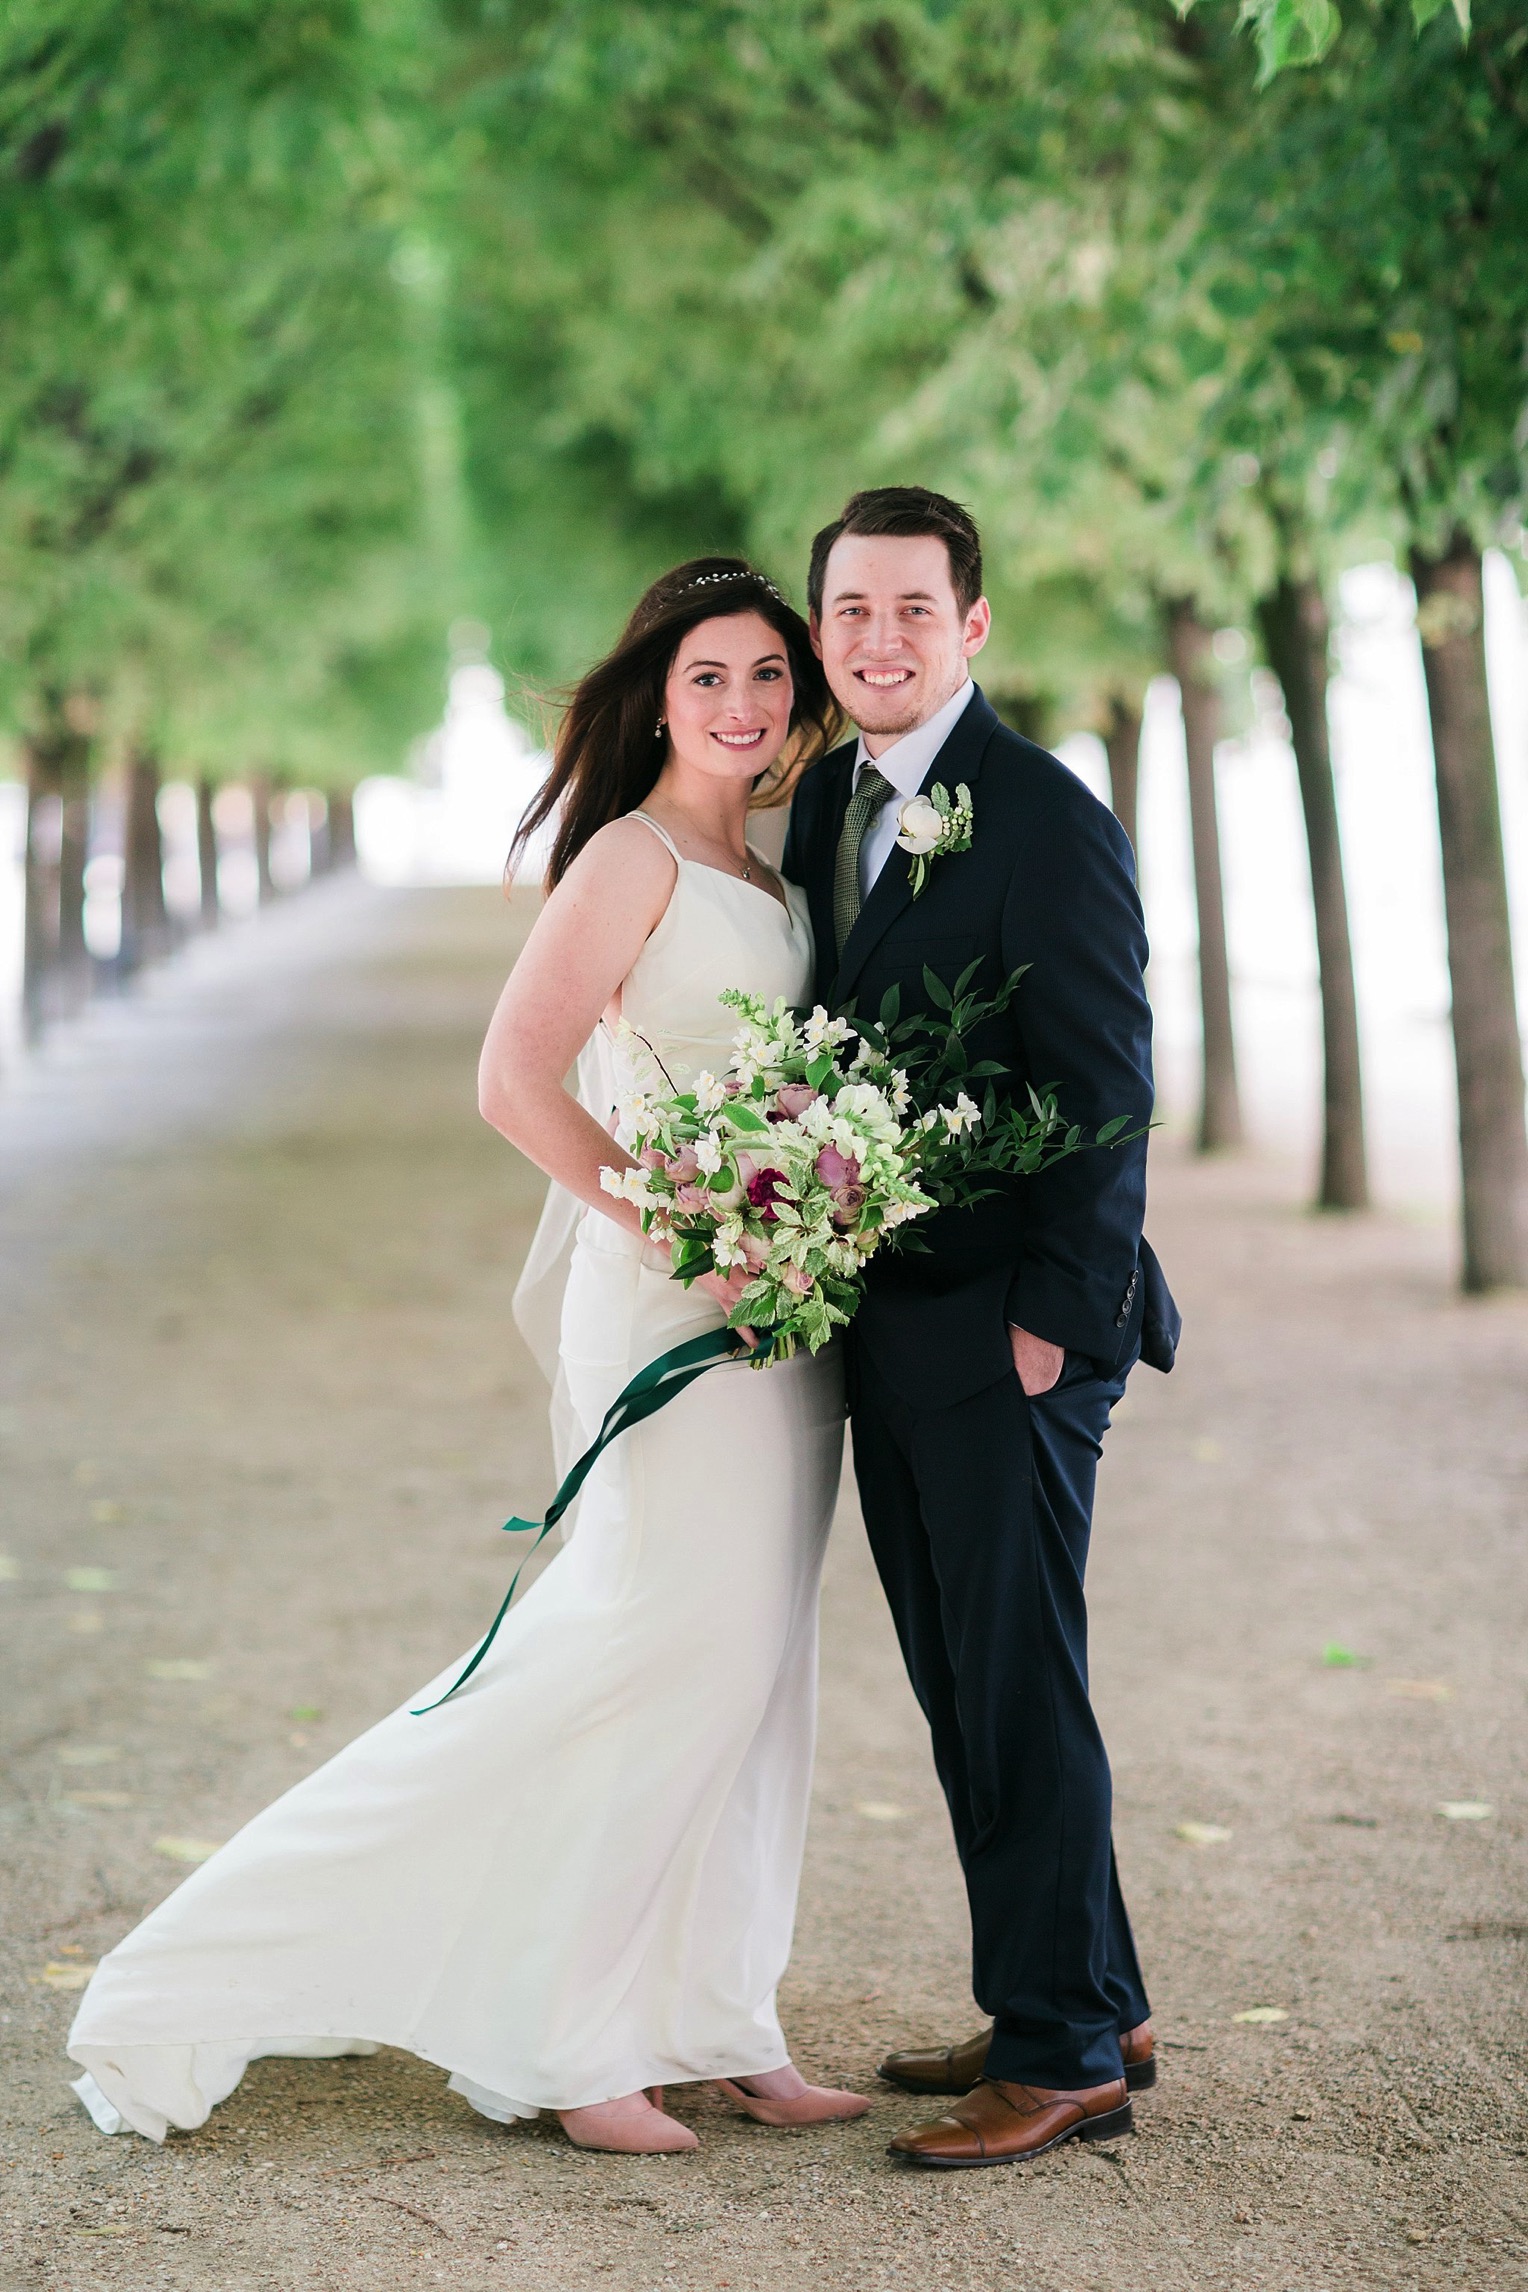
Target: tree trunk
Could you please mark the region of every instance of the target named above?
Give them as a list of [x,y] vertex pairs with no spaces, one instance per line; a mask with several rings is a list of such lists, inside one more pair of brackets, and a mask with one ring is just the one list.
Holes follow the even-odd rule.
[[157,810],[160,776],[157,760],[151,755],[135,752],[128,766],[124,827],[124,869],[120,965],[128,973],[162,956],[168,942],[168,922],[163,885],[163,845]]
[[26,739],[28,806],[24,868],[25,896],[23,998],[25,1031],[34,1039],[50,1021],[74,1007],[89,992],[89,959],[84,937],[84,876],[88,855],[90,815],[88,782],[90,739],[72,720],[68,696],[51,692],[43,697],[41,723]]
[[247,783],[252,801],[253,841],[257,870],[259,903],[264,906],[274,898],[275,890],[270,867],[271,825],[270,811],[272,791],[270,781],[262,774],[251,776]]
[[1220,728],[1220,700],[1212,663],[1212,636],[1190,602],[1181,600],[1168,607],[1168,635],[1170,663],[1179,684],[1184,719],[1198,926],[1203,1042],[1203,1092],[1198,1147],[1205,1153],[1240,1144],[1242,1129],[1236,1074],[1215,783],[1215,748]]
[[35,1040],[51,1014],[52,990],[58,967],[58,857],[54,810],[60,803],[56,772],[41,758],[35,745],[27,743],[27,808],[24,868],[23,1014],[27,1038]]
[[344,868],[354,864],[356,856],[352,792],[347,790],[330,793],[327,799],[328,865],[332,868]]
[[204,928],[215,928],[220,919],[217,877],[218,854],[216,828],[213,814],[214,784],[203,776],[196,783],[197,848],[199,869],[200,921]]
[[1140,704],[1114,693],[1109,700],[1109,715],[1104,738],[1110,776],[1112,808],[1137,855],[1137,871],[1139,875],[1138,816],[1138,791],[1142,714]]
[[1285,576],[1258,604],[1258,618],[1269,662],[1282,687],[1290,724],[1307,837],[1318,953],[1324,1053],[1324,1134],[1318,1207],[1354,1211],[1368,1206],[1359,1035],[1351,944],[1327,713],[1329,618],[1319,581]]
[[1463,1209],[1463,1287],[1471,1293],[1528,1283],[1528,1136],[1525,1132],[1523,1059],[1516,1008],[1507,889],[1485,664],[1481,559],[1472,542],[1461,532],[1438,558],[1413,550],[1412,561],[1435,759],[1458,1089]]
[[1053,715],[1052,704],[1047,696],[1025,691],[1013,691],[991,695],[992,705],[1002,721],[1022,737],[1041,747],[1048,747]]

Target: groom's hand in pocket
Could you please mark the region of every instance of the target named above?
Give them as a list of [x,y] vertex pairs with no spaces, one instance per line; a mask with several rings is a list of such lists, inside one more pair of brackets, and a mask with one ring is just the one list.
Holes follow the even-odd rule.
[[1049,1392],[1060,1379],[1065,1363],[1065,1349],[1010,1323],[1008,1329],[1015,1370],[1026,1396],[1033,1398]]

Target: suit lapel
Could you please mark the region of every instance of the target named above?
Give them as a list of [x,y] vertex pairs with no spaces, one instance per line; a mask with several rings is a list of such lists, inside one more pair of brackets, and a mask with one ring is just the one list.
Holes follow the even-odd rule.
[[[894,846],[862,907],[844,947],[832,1000],[835,1007],[851,995],[870,952],[913,900],[907,855]],[[942,782],[952,791],[960,781],[972,786],[979,777],[981,759],[999,718],[978,687],[925,775],[919,792],[926,794],[936,782]],[[848,802],[847,772],[845,794],[837,815],[839,828]]]

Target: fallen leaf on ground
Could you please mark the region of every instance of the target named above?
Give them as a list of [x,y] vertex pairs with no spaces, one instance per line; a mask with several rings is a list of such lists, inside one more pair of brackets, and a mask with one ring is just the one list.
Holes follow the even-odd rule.
[[80,1991],[87,1986],[96,1969],[95,1963],[86,1961],[66,1962],[56,1960],[47,1962],[38,1978],[43,1985],[62,1991]]
[[1441,1680],[1418,1680],[1393,1678],[1386,1681],[1387,1690],[1392,1694],[1403,1698],[1439,1702],[1452,1701],[1454,1689],[1448,1682]]
[[1289,2019],[1288,2011],[1282,2008],[1267,2006],[1255,2006],[1232,2015],[1233,2022],[1244,2024],[1263,2025],[1281,2023]]
[[864,1817],[874,1821],[889,1822],[904,1819],[906,1810],[893,1802],[874,1800],[856,1803],[855,1811]]
[[1379,1827],[1379,1818],[1369,1815],[1347,1812],[1337,1812],[1328,1819],[1334,1824],[1352,1827],[1371,1828]]
[[198,1659],[148,1659],[144,1666],[146,1675],[156,1680],[173,1681],[202,1681],[210,1677],[213,1670],[212,1662]]
[[67,1588],[74,1592],[105,1593],[115,1588],[116,1578],[112,1571],[95,1567],[75,1567],[65,1571],[64,1580]]
[[291,1720],[298,1722],[314,1722],[322,1719],[324,1715],[322,1708],[308,1704],[300,1704],[291,1708],[288,1715]]
[[1367,1668],[1373,1659],[1356,1652],[1341,1643],[1327,1642],[1322,1647],[1322,1663],[1330,1668]]
[[64,1797],[66,1803],[78,1807],[113,1810],[127,1808],[135,1803],[134,1795],[125,1791],[106,1789],[91,1789],[65,1792]]
[[1439,1814],[1452,1821],[1477,1821],[1490,1818],[1494,1812],[1493,1806],[1486,1802],[1471,1800],[1441,1802],[1436,1810]]
[[118,1747],[111,1745],[85,1745],[61,1745],[56,1754],[61,1763],[77,1766],[93,1766],[115,1761],[122,1755]]
[[218,1849],[220,1843],[184,1837],[165,1836],[154,1841],[153,1851],[168,1859],[191,1864],[200,1864],[212,1856]]
[[1234,1833],[1228,1828],[1214,1824],[1195,1821],[1187,1821],[1176,1826],[1175,1835],[1186,1842],[1199,1847],[1206,1847],[1228,1842]]

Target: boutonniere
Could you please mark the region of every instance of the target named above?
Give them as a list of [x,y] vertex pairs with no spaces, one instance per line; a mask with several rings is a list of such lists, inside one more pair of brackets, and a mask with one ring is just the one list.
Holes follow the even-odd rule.
[[944,785],[936,783],[927,795],[916,795],[903,802],[898,814],[897,845],[912,855],[909,877],[914,899],[924,891],[933,859],[970,849],[973,838],[974,815],[969,787],[958,783],[953,801]]

